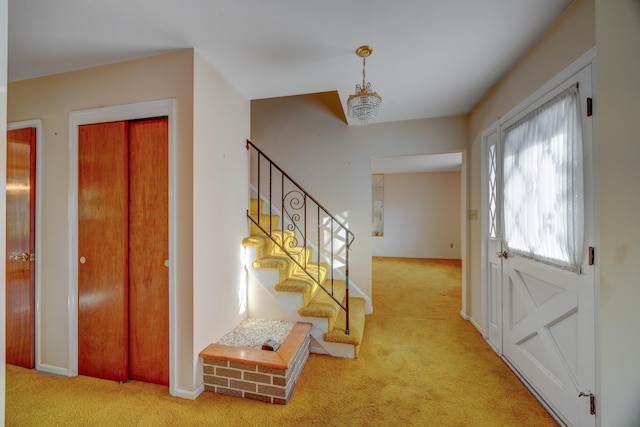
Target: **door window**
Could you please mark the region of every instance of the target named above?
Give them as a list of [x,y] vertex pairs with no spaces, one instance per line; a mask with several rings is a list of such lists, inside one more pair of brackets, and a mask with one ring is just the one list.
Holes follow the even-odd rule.
[[488,207],[488,220],[489,224],[488,231],[489,238],[494,239],[497,237],[497,165],[497,158],[496,145],[493,144],[488,147],[488,196],[489,200]]
[[504,188],[503,198],[504,240],[508,251],[531,259],[578,272],[582,263],[584,232],[584,205],[582,140],[579,104],[578,87],[573,85],[524,117],[505,130],[503,170]]

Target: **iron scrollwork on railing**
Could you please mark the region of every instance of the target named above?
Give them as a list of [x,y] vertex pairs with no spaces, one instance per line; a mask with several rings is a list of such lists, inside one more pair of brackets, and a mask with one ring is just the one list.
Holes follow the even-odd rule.
[[298,246],[298,240],[297,235],[301,236],[301,241],[306,241],[305,235],[306,235],[303,225],[306,219],[306,215],[304,215],[304,210],[306,206],[306,198],[304,193],[297,189],[286,192],[282,199],[282,209],[283,217],[287,220],[285,226],[287,230],[295,232],[295,234],[291,235],[288,240],[288,248],[292,250]]
[[[247,216],[255,224],[307,275],[346,312],[345,334],[349,334],[349,252],[354,236],[341,220],[329,212],[277,165],[250,141],[247,139],[247,150],[253,149],[251,161],[251,180],[256,189],[257,197],[265,202],[268,219],[263,221],[259,215],[255,218],[247,211]],[[346,290],[344,302],[337,300],[334,295],[334,283],[336,271],[344,277]],[[274,218],[279,214],[283,220],[282,229],[286,229],[289,233],[275,237]],[[308,253],[315,253],[314,263],[318,267],[310,268]],[[328,274],[324,281],[321,272],[321,265],[327,265]]]

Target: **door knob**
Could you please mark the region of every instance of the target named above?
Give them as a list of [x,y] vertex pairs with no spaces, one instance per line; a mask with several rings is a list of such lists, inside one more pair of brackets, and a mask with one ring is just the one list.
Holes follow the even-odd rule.
[[500,251],[498,252],[497,253],[497,257],[505,259],[508,259],[508,252],[506,251]]
[[35,260],[35,254],[30,254],[26,252],[21,253],[23,254],[8,256],[9,260],[26,262]]

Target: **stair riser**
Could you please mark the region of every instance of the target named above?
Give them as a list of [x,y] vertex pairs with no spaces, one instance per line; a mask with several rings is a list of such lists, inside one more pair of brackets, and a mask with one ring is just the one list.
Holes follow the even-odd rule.
[[278,284],[278,276],[274,271],[266,270],[254,270],[252,269],[250,273],[253,277],[257,284],[261,285],[273,297],[273,301],[279,304],[288,312],[292,313],[292,320],[299,320],[300,316],[297,315],[297,311],[299,307],[303,306],[304,302],[302,293],[282,292],[278,292],[273,289],[273,285]]
[[[313,331],[316,328],[312,328],[311,335],[316,344],[317,344],[327,351],[328,354],[335,357],[339,357],[352,359],[356,359],[356,350],[354,346],[349,344],[333,343],[324,341],[322,337],[322,333],[318,330]],[[313,346],[312,351],[313,353]]]
[[[316,329],[325,332],[329,332],[329,320],[326,318],[310,317],[306,316],[300,316],[297,312],[299,308],[304,306],[303,295],[299,293],[287,292],[280,292],[274,291],[272,286],[263,286],[263,292],[261,289],[260,293],[267,292],[272,296],[272,300],[275,303],[273,308],[262,308],[259,313],[279,313],[283,312],[288,313],[287,320],[312,323]],[[259,286],[273,281],[274,275],[272,271],[264,270],[251,270],[250,274],[252,282],[252,286]],[[260,318],[265,316],[256,316]],[[252,317],[255,317],[252,313]]]
[[250,201],[250,213],[253,215],[264,212],[264,204],[265,204],[264,200],[252,199]]
[[264,233],[260,227],[268,233],[279,229],[280,225],[280,217],[276,215],[271,216],[271,217],[267,214],[262,214],[258,216],[252,215],[253,221],[250,221],[250,231],[251,235],[259,235]]

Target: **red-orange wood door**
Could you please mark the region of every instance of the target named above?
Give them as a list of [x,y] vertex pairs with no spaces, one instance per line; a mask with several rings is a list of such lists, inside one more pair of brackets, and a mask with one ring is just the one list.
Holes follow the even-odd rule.
[[131,122],[129,129],[129,299],[129,379],[168,385],[169,377],[168,269],[165,263],[168,259],[168,122],[166,118]]
[[[141,121],[105,123],[80,127],[79,142],[79,282],[79,325],[78,368],[80,374],[120,381],[131,379],[169,385],[168,269],[165,264],[168,259],[168,128],[166,118]],[[86,254],[93,253],[92,257],[100,261],[92,263]]]
[[78,262],[78,374],[122,382],[128,380],[128,122],[113,122],[80,126],[78,146]]
[[15,129],[7,132],[6,232],[6,362],[12,364],[32,369],[35,364],[35,325],[34,314],[35,273],[33,255],[35,251],[35,175],[36,155],[35,142],[36,132],[35,128]]

